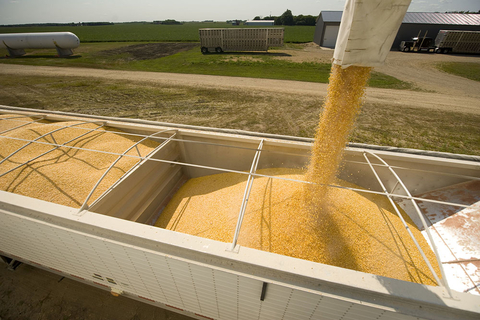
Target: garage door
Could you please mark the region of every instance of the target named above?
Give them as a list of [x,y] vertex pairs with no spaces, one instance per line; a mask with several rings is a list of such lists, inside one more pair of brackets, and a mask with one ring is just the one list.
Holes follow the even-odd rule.
[[336,43],[339,30],[339,25],[326,25],[325,28],[324,37],[322,46],[332,48],[334,48]]

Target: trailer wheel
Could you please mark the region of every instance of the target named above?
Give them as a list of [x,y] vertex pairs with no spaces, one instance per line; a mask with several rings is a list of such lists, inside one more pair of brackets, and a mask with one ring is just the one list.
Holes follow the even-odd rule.
[[439,48],[437,48],[435,52],[440,54],[444,52],[443,49]]
[[403,50],[405,52],[409,52],[410,51],[410,47],[404,47]]
[[201,50],[202,54],[206,54],[210,52],[209,51],[207,47],[202,47]]
[[216,47],[215,50],[216,53],[223,53],[223,51],[221,47]]

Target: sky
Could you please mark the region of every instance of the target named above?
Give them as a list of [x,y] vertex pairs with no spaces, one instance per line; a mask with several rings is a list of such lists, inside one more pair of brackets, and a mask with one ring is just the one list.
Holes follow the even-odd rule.
[[[345,0],[297,0],[293,1],[283,0],[178,0],[171,1],[158,0],[0,0],[0,25],[34,23],[42,23],[97,22],[101,21],[111,22],[148,21],[171,19],[179,21],[197,21],[210,20],[221,21],[237,19],[242,20],[249,20],[257,16],[279,16],[289,8],[294,15],[318,15],[320,11],[331,10],[343,10]],[[415,12],[480,11],[480,0],[412,0],[408,11]]]

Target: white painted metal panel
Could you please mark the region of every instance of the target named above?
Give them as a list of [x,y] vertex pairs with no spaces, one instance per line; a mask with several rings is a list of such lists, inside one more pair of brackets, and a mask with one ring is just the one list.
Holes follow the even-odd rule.
[[40,32],[36,33],[14,33],[0,34],[0,47],[8,49],[10,55],[15,56],[19,56],[25,54],[24,49],[56,49],[60,56],[68,56],[73,54],[72,49],[77,48],[80,44],[79,38],[74,34],[70,32]]
[[288,303],[290,296],[294,293],[292,289],[273,284],[269,284],[267,290],[266,297],[261,309],[259,319],[283,319],[284,315],[288,308]]
[[292,320],[300,318],[306,319],[310,319],[314,313],[321,298],[322,297],[317,295],[315,296],[308,293],[296,290],[293,290],[292,294],[289,296],[288,303],[288,308],[285,312],[283,319],[290,319]]
[[339,29],[339,25],[326,25],[325,28],[324,34],[324,38],[322,44],[322,46],[329,48],[335,48],[335,45],[337,40]]
[[[356,315],[375,316],[378,320],[393,314],[381,309],[362,306],[349,301],[345,301],[272,283],[268,284],[265,300],[261,302],[260,297],[263,281],[202,266],[133,246],[120,243],[109,239],[71,230],[36,220],[13,215],[0,211],[0,239],[2,250],[46,267],[89,280],[108,287],[117,289],[174,307],[216,319],[346,319],[354,319]],[[409,319],[396,313],[394,319]]]
[[0,46],[7,48],[9,47],[14,49],[43,48],[47,49],[50,48],[54,49],[59,46],[60,48],[71,49],[77,48],[80,44],[79,38],[74,34],[70,32],[40,32],[38,33],[16,33],[0,34]]

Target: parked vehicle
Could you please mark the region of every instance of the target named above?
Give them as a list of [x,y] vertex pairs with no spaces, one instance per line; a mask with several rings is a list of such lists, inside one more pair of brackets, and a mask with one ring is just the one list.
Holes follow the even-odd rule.
[[414,37],[410,40],[402,41],[400,45],[400,51],[407,52],[411,51],[416,52],[424,51],[434,53],[432,52],[441,53],[480,53],[480,31],[445,30],[440,30],[435,39],[426,36],[427,32],[423,37],[420,36]]
[[205,54],[213,51],[219,53],[226,51],[267,51],[271,47],[281,47],[284,43],[284,28],[206,28],[204,29],[199,29],[199,34],[201,45],[201,50],[203,54]]
[[410,51],[417,52],[424,51],[431,52],[435,52],[435,48],[434,41],[431,37],[414,37],[410,40],[404,41],[401,42],[400,46],[400,50],[404,52],[408,52]]
[[480,31],[471,31],[449,30],[440,30],[435,40],[435,52],[438,53],[480,53]]

